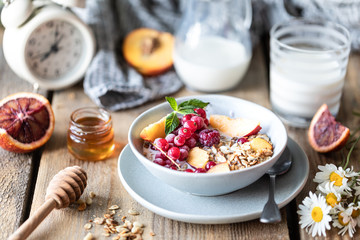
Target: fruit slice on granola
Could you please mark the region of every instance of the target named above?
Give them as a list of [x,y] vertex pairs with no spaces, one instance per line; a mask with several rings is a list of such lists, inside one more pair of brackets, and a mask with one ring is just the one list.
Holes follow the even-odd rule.
[[332,116],[326,104],[322,105],[314,116],[311,122],[308,133],[308,139],[310,144],[314,150],[324,153],[332,151],[341,149],[346,143],[350,135],[349,129],[338,122],[336,122],[334,116]]
[[256,151],[271,150],[273,149],[273,147],[269,142],[262,138],[257,137],[253,139],[252,139],[250,143],[251,150],[252,149]]
[[209,160],[209,156],[207,152],[204,150],[198,147],[197,147],[190,149],[189,154],[187,159],[187,163],[196,168],[205,168],[206,165]]
[[223,115],[211,115],[210,118],[210,124],[212,127],[217,129],[227,135],[231,137],[244,137],[256,134],[261,130],[260,123],[259,121],[248,119],[241,118],[237,118],[233,119]]
[[141,131],[140,136],[141,138],[147,141],[152,142],[157,138],[165,138],[166,134],[165,133],[165,125],[166,117],[163,117],[163,118],[156,122],[151,124],[146,127]]
[[223,163],[221,163],[216,165],[208,170],[207,173],[223,172],[229,172],[230,170],[229,166],[227,162]]

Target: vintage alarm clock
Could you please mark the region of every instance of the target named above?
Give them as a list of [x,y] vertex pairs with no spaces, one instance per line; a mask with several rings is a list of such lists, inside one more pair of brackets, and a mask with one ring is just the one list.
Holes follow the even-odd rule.
[[54,90],[64,88],[76,83],[83,77],[91,61],[95,51],[95,40],[93,34],[88,26],[68,8],[75,6],[79,7],[84,6],[84,0],[64,0],[42,1],[20,0],[6,0],[1,15],[1,19],[5,29],[3,39],[3,50],[5,58],[8,64],[15,73],[22,78],[45,89],[50,89]]

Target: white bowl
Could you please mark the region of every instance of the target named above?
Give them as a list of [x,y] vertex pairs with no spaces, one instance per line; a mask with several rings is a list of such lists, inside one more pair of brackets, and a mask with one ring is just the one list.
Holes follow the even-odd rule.
[[146,111],[135,119],[130,128],[128,136],[128,140],[132,151],[139,160],[153,176],[158,178],[169,185],[179,190],[197,195],[210,196],[220,195],[232,192],[247,186],[259,179],[276,161],[282,153],[286,146],[287,142],[287,132],[281,120],[271,111],[257,104],[248,101],[233,97],[221,95],[202,95],[200,96],[190,96],[176,99],[178,104],[184,101],[195,98],[210,103],[206,109],[207,115],[216,114],[226,115],[233,118],[241,117],[244,118],[258,120],[262,128],[260,132],[268,135],[274,146],[273,156],[269,160],[246,169],[237,170],[224,173],[191,173],[172,170],[159,165],[146,158],[143,154],[143,141],[140,137],[140,133],[143,128],[167,115],[172,111],[168,103],[165,102]]

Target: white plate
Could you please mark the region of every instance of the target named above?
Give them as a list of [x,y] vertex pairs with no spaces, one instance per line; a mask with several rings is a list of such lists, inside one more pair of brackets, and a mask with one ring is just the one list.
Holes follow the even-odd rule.
[[[119,157],[118,166],[118,171],[122,184],[130,195],[138,202],[146,208],[155,213],[168,218],[184,222],[206,224],[219,224],[239,222],[255,219],[260,217],[262,210],[268,198],[268,192],[269,180],[268,175],[264,176],[254,183],[247,187],[226,195],[211,197],[205,197],[197,196],[182,192],[162,182],[149,173],[133,154],[128,144],[123,150]],[[298,144],[289,137],[288,146],[293,158],[293,162],[289,172],[281,176],[276,177],[276,183],[275,200],[281,208],[297,196],[304,186],[308,177],[309,169],[309,165],[307,156]]]

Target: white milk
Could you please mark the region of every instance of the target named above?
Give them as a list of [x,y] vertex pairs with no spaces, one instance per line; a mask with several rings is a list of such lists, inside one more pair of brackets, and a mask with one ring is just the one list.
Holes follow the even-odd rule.
[[344,69],[335,58],[328,54],[318,54],[314,55],[295,53],[286,53],[286,60],[281,58],[271,62],[270,71],[270,98],[274,111],[283,116],[303,118],[308,120],[311,119],[318,109],[323,103],[327,104],[331,113],[335,115],[338,113],[344,80],[345,73]]
[[196,43],[196,47],[192,48],[175,48],[173,55],[174,61],[174,66],[177,73],[186,85],[197,90],[208,92],[224,91],[233,87],[239,83],[246,72],[250,62],[251,56],[246,53],[246,49],[241,43],[218,37],[207,37],[200,39],[200,43]]

